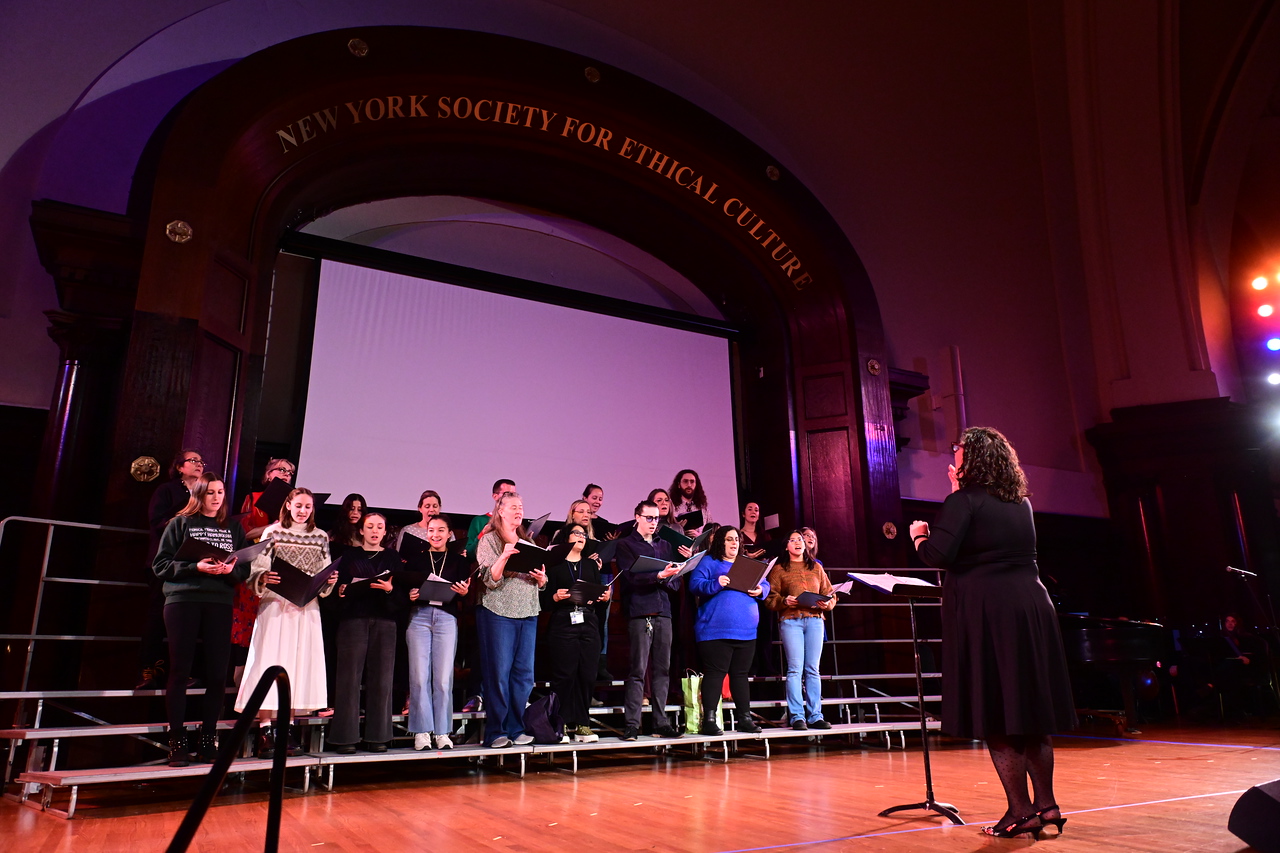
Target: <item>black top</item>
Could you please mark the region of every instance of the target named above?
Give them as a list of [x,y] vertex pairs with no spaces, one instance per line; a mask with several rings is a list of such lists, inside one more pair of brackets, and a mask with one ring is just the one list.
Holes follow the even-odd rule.
[[550,614],[548,624],[550,626],[571,624],[570,613],[576,609],[584,613],[585,623],[593,625],[597,622],[593,606],[575,606],[569,598],[558,601],[553,600],[554,593],[561,589],[570,589],[575,581],[580,579],[593,583],[602,583],[600,570],[595,561],[588,558],[575,563],[567,560],[547,569],[547,584],[540,593],[541,607]]
[[973,485],[949,494],[918,553],[927,565],[946,569],[942,607],[943,666],[942,715],[944,731],[957,736],[985,738],[991,735],[1048,735],[1077,726],[1057,615],[1037,573],[1035,529],[1030,501],[1004,502]]
[[634,572],[628,571],[639,556],[651,556],[671,562],[673,551],[670,544],[655,535],[651,542],[646,542],[640,534],[634,531],[618,541],[615,560],[624,596],[624,610],[629,618],[654,615],[670,617],[672,612],[670,594],[680,588],[680,579],[659,580],[657,571],[647,572]]
[[[431,552],[426,541],[411,535],[405,535],[401,540],[400,554],[406,566],[402,574],[407,589],[417,588],[433,572],[453,583],[467,580],[470,575],[467,560],[458,554],[449,552]],[[456,597],[442,605],[434,605],[424,599],[409,602],[410,607],[436,606],[456,616],[463,597]]]
[[[407,591],[403,571],[403,562],[399,554],[391,547],[375,553],[352,547],[346,550],[338,562],[338,590],[347,585],[340,599],[339,612],[341,619],[364,618],[394,620],[407,603]],[[385,570],[392,571],[393,591],[389,593],[384,590],[371,588],[370,582],[352,583],[355,578],[375,576]]]
[[190,493],[181,476],[160,485],[152,495],[148,508],[148,518],[150,534],[150,547],[149,554],[152,559],[156,555],[161,538],[168,524],[189,501]]

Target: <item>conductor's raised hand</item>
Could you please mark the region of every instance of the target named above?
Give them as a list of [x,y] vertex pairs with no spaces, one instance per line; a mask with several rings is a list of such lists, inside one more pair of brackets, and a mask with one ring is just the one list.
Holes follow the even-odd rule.
[[913,542],[917,536],[930,536],[930,529],[928,523],[920,520],[915,520],[910,523],[909,528],[909,534]]

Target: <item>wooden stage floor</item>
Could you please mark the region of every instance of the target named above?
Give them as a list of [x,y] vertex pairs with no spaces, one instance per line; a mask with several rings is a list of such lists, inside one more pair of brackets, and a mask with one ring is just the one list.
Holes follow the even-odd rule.
[[[922,761],[917,743],[906,751],[848,747],[777,746],[773,759],[738,757],[729,762],[608,753],[584,758],[578,776],[531,761],[527,777],[436,762],[342,768],[336,792],[286,796],[280,850],[343,851],[459,850],[567,853],[637,850],[719,853],[726,851],[976,851],[1032,847],[1033,841],[987,839],[977,831],[1004,811],[1000,787],[984,750],[968,742],[935,738],[934,771],[937,798],[957,805],[970,826],[948,827],[941,818],[876,816],[886,806],[923,799]],[[1280,777],[1280,726],[1226,728],[1150,726],[1130,741],[1086,734],[1057,740],[1057,793],[1068,823],[1062,838],[1044,837],[1037,845],[1050,851],[1141,851],[1145,853],[1240,851],[1249,849],[1225,829],[1230,810],[1245,788]],[[136,852],[165,848],[196,786],[185,783],[83,790],[76,820],[64,821],[8,801],[0,802],[0,850]],[[261,849],[266,815],[265,788],[229,788],[215,803],[191,849],[227,853]]]

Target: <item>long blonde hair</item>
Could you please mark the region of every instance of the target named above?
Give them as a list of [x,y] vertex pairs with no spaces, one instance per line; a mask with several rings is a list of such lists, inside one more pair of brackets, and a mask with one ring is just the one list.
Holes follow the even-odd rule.
[[596,539],[593,529],[589,512],[586,524],[574,521],[573,515],[576,508],[580,506],[585,506],[590,510],[590,505],[588,501],[584,500],[575,500],[570,506],[566,517],[564,530],[567,530],[570,525],[577,524],[583,527],[588,539]]
[[523,522],[514,530],[504,530],[505,523],[502,519],[501,511],[505,503],[515,500],[522,500],[521,496],[514,492],[504,492],[496,502],[492,517],[489,526],[489,532],[495,533],[502,542],[509,544],[513,544],[520,540],[528,538],[528,527]]

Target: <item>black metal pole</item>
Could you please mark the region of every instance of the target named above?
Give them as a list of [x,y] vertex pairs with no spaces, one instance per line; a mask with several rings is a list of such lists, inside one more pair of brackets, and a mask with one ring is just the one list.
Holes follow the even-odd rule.
[[[923,678],[915,608],[915,596],[907,594],[909,608],[918,699],[918,706],[926,789],[926,800],[922,802],[893,806],[880,812],[878,816],[887,816],[901,811],[924,810],[931,811],[944,816],[957,825],[965,825],[954,805],[935,802],[932,784],[930,752],[924,697]],[[902,589],[900,584],[895,590]]]
[[[167,849],[168,853],[184,853],[193,839],[211,803],[221,788],[227,774],[267,693],[273,684],[277,685],[279,704],[275,722],[278,744],[286,743],[291,703],[291,693],[288,675],[284,667],[276,665],[267,669],[260,678],[239,719],[222,745],[200,791],[193,801]],[[270,779],[270,797],[264,850],[268,853],[277,853],[279,839],[287,749],[278,747],[274,753]]]

